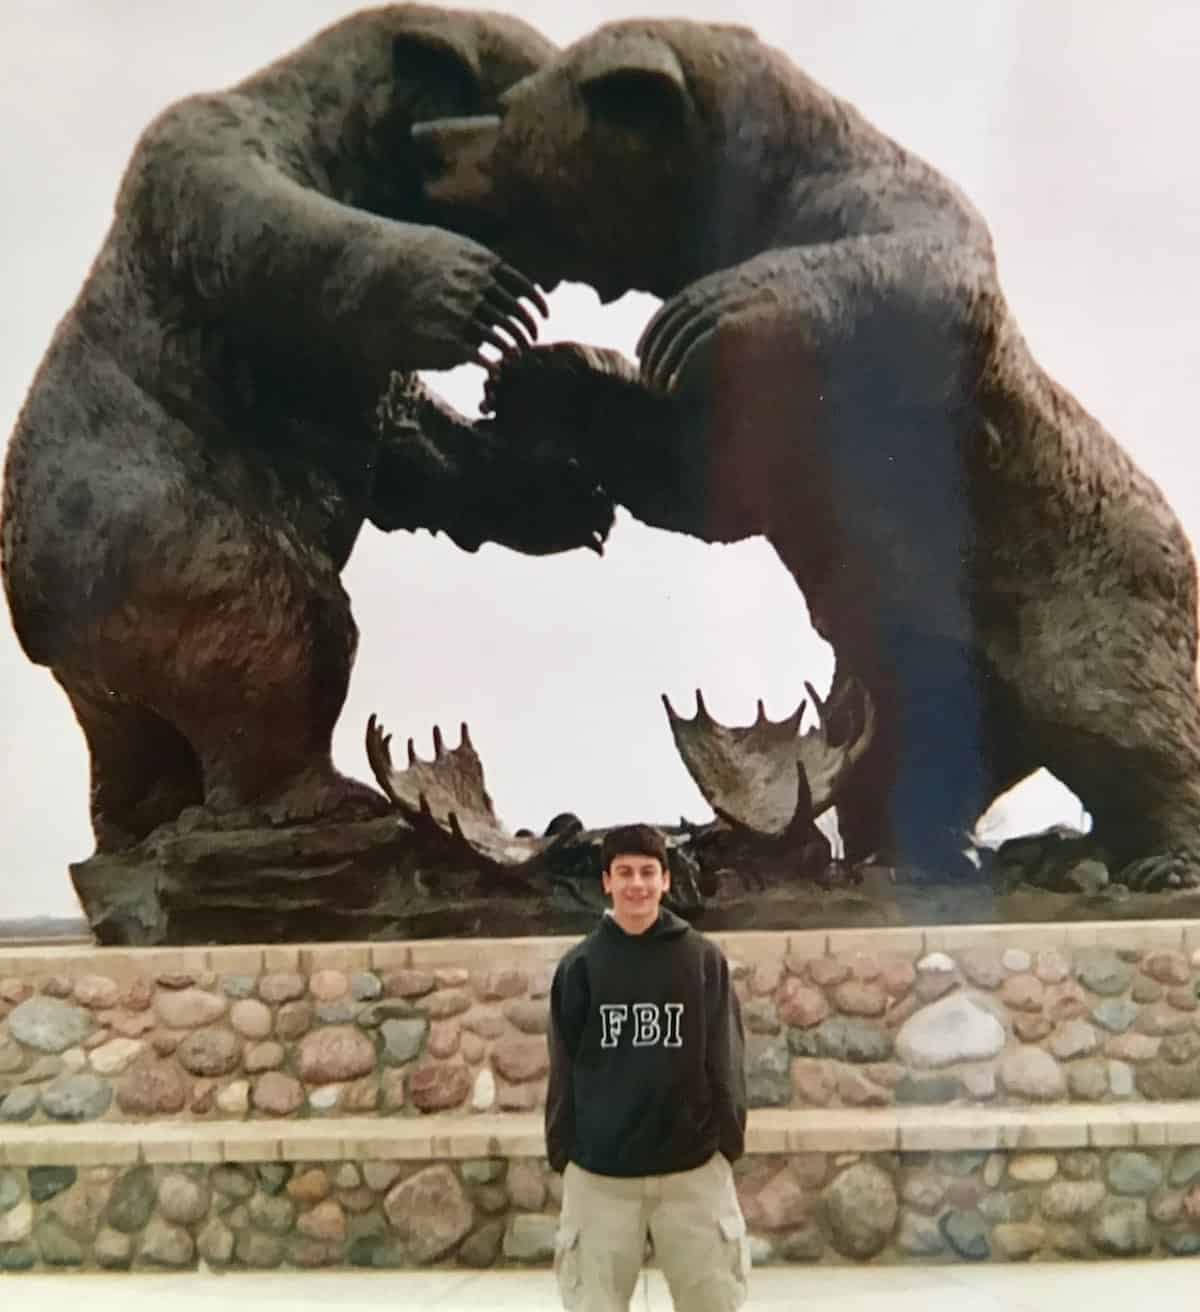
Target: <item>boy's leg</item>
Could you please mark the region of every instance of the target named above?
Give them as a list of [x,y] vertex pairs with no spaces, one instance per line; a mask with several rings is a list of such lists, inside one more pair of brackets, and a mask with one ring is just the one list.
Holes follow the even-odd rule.
[[555,1254],[555,1269],[564,1308],[571,1312],[627,1312],[642,1264],[646,1237],[645,1182],[641,1179],[626,1179],[596,1175],[570,1163],[564,1172],[562,1205]]
[[746,1301],[749,1269],[749,1246],[729,1162],[719,1153],[695,1170],[664,1176],[649,1182],[652,1198],[649,1225],[659,1266],[664,1273],[677,1312],[734,1312]]

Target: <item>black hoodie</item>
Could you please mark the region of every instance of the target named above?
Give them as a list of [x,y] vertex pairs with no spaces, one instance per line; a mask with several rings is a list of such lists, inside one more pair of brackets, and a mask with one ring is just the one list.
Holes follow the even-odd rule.
[[596,1174],[625,1177],[673,1173],[699,1167],[719,1150],[732,1162],[743,1153],[746,1106],[741,1016],[721,949],[665,909],[655,924],[642,934],[628,935],[611,915],[560,961],[552,985],[550,1044],[551,1063],[546,1112],[547,1151],[551,1168],[561,1171],[569,1160]]

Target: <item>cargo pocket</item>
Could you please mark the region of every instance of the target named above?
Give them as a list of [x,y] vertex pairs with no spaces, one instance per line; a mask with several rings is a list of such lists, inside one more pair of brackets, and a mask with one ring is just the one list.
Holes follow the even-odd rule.
[[730,1212],[719,1217],[719,1225],[729,1259],[729,1267],[738,1296],[737,1307],[747,1296],[750,1267],[750,1256],[749,1243],[745,1221],[740,1212]]
[[572,1223],[560,1223],[555,1239],[554,1268],[563,1307],[570,1312],[582,1305],[582,1281],[579,1227]]

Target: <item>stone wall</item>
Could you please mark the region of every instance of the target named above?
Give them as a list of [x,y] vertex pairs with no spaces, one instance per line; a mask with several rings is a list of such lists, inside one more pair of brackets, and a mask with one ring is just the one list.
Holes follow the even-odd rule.
[[[279,948],[230,948],[131,951],[25,948],[0,954],[0,1122],[57,1123],[163,1118],[206,1121],[373,1115],[400,1116],[537,1109],[544,1102],[549,985],[554,964],[572,940],[551,939]],[[732,961],[747,1031],[747,1069],[752,1106],[777,1107],[1138,1102],[1200,1098],[1200,929],[1192,922],[822,933],[716,935]]]
[[[440,1264],[474,1267],[551,1261],[562,1182],[541,1160],[489,1157],[459,1161],[287,1163],[0,1168],[0,1272],[45,1269],[184,1269],[203,1262],[214,1268],[407,1267]],[[735,1170],[756,1264],[954,1259],[970,1261],[1200,1254],[1200,1148],[1194,1147],[1023,1152],[807,1153],[747,1157]]]

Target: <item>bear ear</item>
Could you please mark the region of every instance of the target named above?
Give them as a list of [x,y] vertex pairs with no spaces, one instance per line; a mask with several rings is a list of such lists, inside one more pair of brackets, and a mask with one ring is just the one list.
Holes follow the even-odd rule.
[[577,78],[584,100],[593,116],[631,128],[644,130],[683,121],[692,105],[684,72],[674,51],[662,41],[646,35],[594,47],[586,53],[577,71]]
[[449,38],[444,33],[411,28],[394,36],[392,51],[394,76],[399,82],[416,87],[446,89],[464,102],[463,113],[469,112],[481,99],[481,76],[477,51]]

